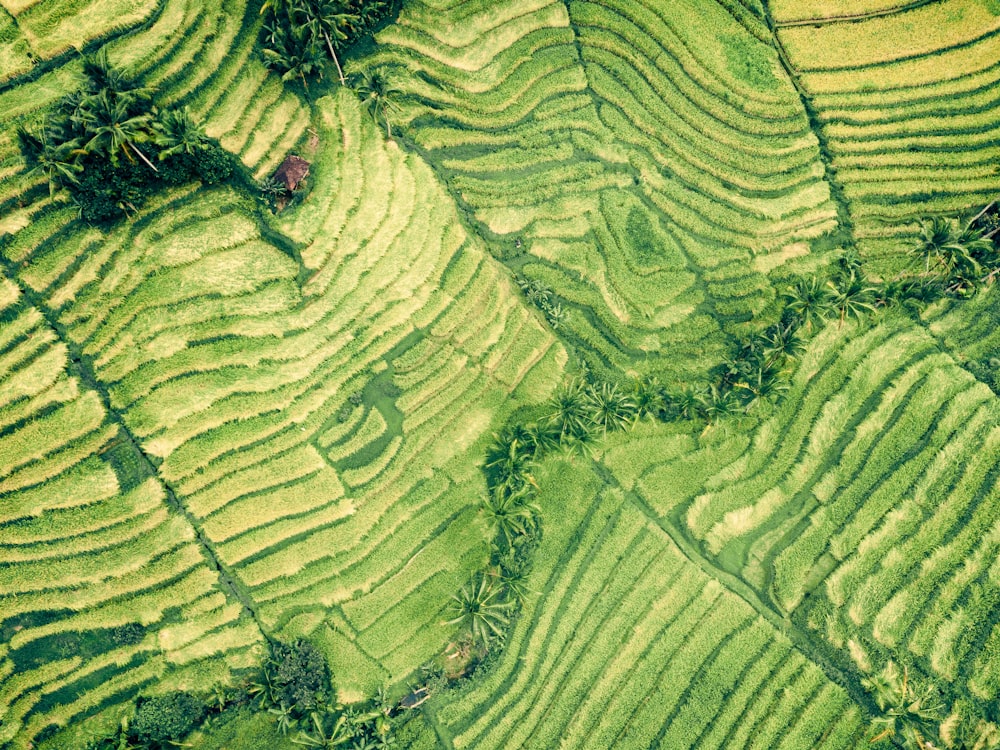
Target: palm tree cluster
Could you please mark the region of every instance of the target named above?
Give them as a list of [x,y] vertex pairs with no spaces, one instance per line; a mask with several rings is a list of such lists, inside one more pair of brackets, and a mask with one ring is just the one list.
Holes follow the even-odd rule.
[[309,641],[301,639],[292,643],[272,642],[269,654],[258,677],[249,683],[246,692],[256,703],[257,708],[273,716],[281,733],[285,736],[297,731],[291,742],[305,747],[320,748],[342,748],[346,750],[364,750],[393,747],[393,705],[382,691],[367,703],[346,707],[335,700],[326,659]]
[[918,240],[912,249],[923,261],[923,277],[940,280],[947,292],[962,296],[969,296],[980,286],[991,283],[1000,271],[1000,255],[992,239],[996,232],[989,214],[985,211],[970,222],[963,222],[956,218],[934,217],[922,222]]
[[585,378],[576,378],[558,391],[547,403],[545,413],[535,422],[508,426],[499,433],[488,450],[486,466],[488,483],[493,491],[501,491],[515,497],[534,489],[531,469],[545,454],[555,449],[572,450],[613,432],[627,429],[641,419],[657,418],[665,421],[673,417],[673,398],[654,377],[633,378],[627,385],[611,382],[591,382]]
[[291,739],[291,743],[304,747],[325,750],[382,750],[396,746],[391,715],[392,706],[377,699],[365,707],[356,706],[346,707],[340,704],[325,706],[318,710],[310,712],[306,725]]
[[[752,334],[737,344],[733,356],[712,369],[713,380],[700,388],[688,386],[672,399],[673,411],[678,418],[703,418],[710,426],[730,415],[750,412],[763,406],[776,403],[789,387],[788,379],[797,361],[805,349],[806,340],[831,318],[837,318],[839,327],[849,318],[862,319],[877,309],[881,291],[863,276],[859,255],[852,249],[842,254],[829,278],[819,275],[800,279],[783,294],[785,305],[779,320],[760,332]],[[894,290],[900,296],[913,290]]]
[[663,416],[667,407],[664,391],[654,378],[635,379],[628,389],[613,383],[591,383],[582,378],[572,381],[549,401],[547,414],[533,423],[508,425],[497,435],[487,453],[486,467],[488,492],[481,506],[493,537],[489,562],[452,600],[453,616],[446,624],[464,626],[473,646],[487,652],[492,643],[502,641],[510,619],[528,592],[526,583],[533,551],[541,534],[540,511],[534,500],[538,488],[532,473],[533,468],[546,454],[557,449],[572,450],[612,431],[623,430],[642,418]]
[[327,56],[334,62],[341,85],[346,82],[338,52],[372,31],[392,11],[392,2],[388,0],[267,0],[260,11],[266,16],[261,38],[265,64],[280,74],[285,81],[299,79],[308,89],[307,77],[321,76]]
[[527,300],[540,309],[553,329],[557,329],[566,316],[552,289],[539,280],[516,277],[516,282]]
[[227,179],[233,170],[232,158],[204,133],[187,109],[157,108],[153,103],[153,91],[111,66],[104,51],[84,60],[85,86],[61,99],[38,129],[22,127],[16,131],[22,155],[32,171],[46,176],[51,194],[65,187],[87,221],[107,221],[134,212],[148,195],[163,184],[178,184],[197,177],[209,183]]

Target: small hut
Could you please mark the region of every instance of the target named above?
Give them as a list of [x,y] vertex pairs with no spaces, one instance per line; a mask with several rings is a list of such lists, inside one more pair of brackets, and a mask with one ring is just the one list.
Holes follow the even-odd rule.
[[273,180],[282,183],[289,193],[293,192],[302,180],[308,175],[309,171],[310,163],[300,157],[293,155],[288,155],[273,175]]

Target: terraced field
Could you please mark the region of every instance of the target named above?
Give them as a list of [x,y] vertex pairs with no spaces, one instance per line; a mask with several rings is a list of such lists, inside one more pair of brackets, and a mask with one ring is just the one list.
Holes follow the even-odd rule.
[[[779,37],[792,68],[808,96],[829,146],[838,183],[842,184],[857,239],[871,270],[889,276],[907,265],[902,250],[913,235],[918,219],[933,213],[952,213],[987,204],[996,194],[997,115],[999,106],[996,90],[1000,16],[990,1],[943,0],[930,3],[860,3],[847,6],[825,2],[771,2]],[[870,16],[848,21],[837,16],[866,13]]]
[[664,452],[644,450],[640,463],[622,446],[610,454],[607,463],[622,473],[623,483],[641,494],[659,518],[669,522],[722,567],[749,582],[773,608],[845,652],[864,673],[904,649],[923,664],[927,672],[989,701],[998,695],[992,653],[982,645],[995,640],[993,616],[1000,592],[991,565],[996,549],[1000,407],[994,393],[942,352],[933,336],[907,319],[888,319],[869,329],[827,327],[812,343],[797,372],[785,403],[750,436],[720,436],[697,449],[689,436],[668,437]]
[[491,425],[519,403],[543,400],[557,381],[566,353],[521,302],[493,263],[462,230],[429,169],[380,139],[375,124],[362,120],[356,102],[345,93],[319,105],[323,165],[311,203],[284,221],[305,247],[295,260],[261,238],[257,224],[228,189],[168,194],[139,221],[104,236],[57,233],[34,246],[16,242],[5,251],[73,346],[78,346],[111,403],[204,536],[204,542],[251,601],[259,623],[269,632],[291,636],[313,634],[339,661],[346,653],[358,667],[338,684],[345,696],[369,694],[382,683],[403,677],[444,645],[440,609],[485,555],[485,533],[474,519],[482,478],[475,470]]
[[996,392],[1000,393],[1000,328],[996,325],[1000,317],[1000,295],[994,287],[963,305],[942,305],[926,314],[925,319],[929,331],[937,337],[942,346],[951,352],[957,361],[961,363]]
[[68,372],[68,352],[37,308],[29,304],[14,284],[4,278],[0,287],[3,327],[0,336],[0,493],[3,523],[0,534],[3,556],[0,568],[2,643],[0,650],[0,741],[18,749],[31,747],[30,739],[50,724],[67,725],[101,709],[111,709],[126,702],[140,689],[155,686],[205,690],[229,677],[230,671],[257,663],[262,634],[207,558],[187,517],[176,506],[163,484],[151,476],[119,424],[109,415],[98,392]]
[[0,4],[0,44],[5,53],[0,60],[0,83],[28,72],[37,64],[62,54],[70,54],[98,41],[119,35],[154,18],[162,3],[155,0],[90,0],[70,4],[56,0],[3,0]]
[[413,2],[378,39],[381,48],[363,64],[399,71],[397,84],[408,95],[400,119],[416,146],[445,179],[454,197],[474,214],[495,253],[519,273],[555,288],[566,308],[566,332],[593,367],[693,369],[685,357],[717,357],[729,331],[770,309],[776,295],[769,271],[788,272],[792,259],[809,253],[807,241],[835,228],[837,221],[816,143],[793,86],[782,76],[763,21],[744,9],[709,3],[673,3],[669,13],[656,3],[467,2]]
[[[975,212],[997,196],[994,74],[999,13],[993,0],[769,0],[412,0],[347,67],[349,73],[384,72],[397,92],[389,110],[394,138],[334,79],[286,86],[260,60],[261,3],[241,0],[0,0],[0,749],[81,747],[96,727],[114,725],[135,696],[239,683],[260,665],[268,639],[308,638],[329,660],[339,701],[358,704],[388,686],[393,701],[435,669],[464,671],[451,597],[492,559],[483,459],[500,428],[535,425],[561,387],[583,375],[598,385],[647,374],[693,394],[744,337],[777,321],[789,283],[827,269],[842,248],[858,245],[864,275],[886,278],[915,263],[907,253],[919,218]],[[828,323],[788,363],[789,388],[779,404],[726,420],[637,419],[619,434],[596,429],[585,451],[540,449],[526,486],[542,513],[522,610],[483,667],[425,702],[420,748],[868,748],[875,705],[862,680],[893,658],[993,720],[1000,691],[1000,440],[998,298],[993,287],[975,297]],[[112,62],[154,89],[158,106],[184,107],[250,170],[231,185],[170,187],[111,229],[84,225],[75,206],[22,163],[14,135],[84,81],[77,49],[104,45]],[[270,214],[252,187],[292,151],[312,162],[307,187],[282,213]],[[563,313],[530,303],[539,288]]]
[[[454,748],[732,748],[850,748],[863,746],[861,714],[842,689],[832,683],[748,604],[693,564],[632,497],[617,489],[602,489],[602,479],[578,461],[553,463],[540,483],[547,518],[545,548],[529,581],[533,593],[496,669],[457,698],[431,708],[435,723]],[[569,504],[578,510],[573,515],[556,512]]]

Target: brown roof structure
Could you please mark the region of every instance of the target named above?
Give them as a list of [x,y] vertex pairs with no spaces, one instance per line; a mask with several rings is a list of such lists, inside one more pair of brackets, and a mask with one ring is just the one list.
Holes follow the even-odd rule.
[[310,163],[300,157],[293,155],[288,155],[273,175],[274,180],[279,181],[285,185],[289,192],[294,191],[300,182],[308,175]]

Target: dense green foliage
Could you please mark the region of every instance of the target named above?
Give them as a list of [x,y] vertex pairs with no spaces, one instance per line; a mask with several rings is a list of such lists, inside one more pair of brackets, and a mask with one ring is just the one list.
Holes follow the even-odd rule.
[[322,77],[324,60],[329,59],[335,63],[341,84],[346,82],[337,52],[350,46],[372,31],[393,10],[394,0],[267,0],[262,10],[266,17],[261,39],[265,64],[279,73],[285,81],[299,79],[308,88],[307,77]]
[[[208,185],[227,180],[234,171],[233,157],[205,135],[188,109],[158,108],[153,104],[154,92],[114,68],[103,53],[84,60],[85,87],[61,98],[38,131],[19,128],[17,134],[23,158],[31,168],[47,177],[50,194],[59,188],[68,188],[83,220],[93,223],[107,222],[136,213],[151,195],[169,185],[178,185],[198,178]],[[158,167],[150,157],[161,163]]]
[[154,748],[175,745],[200,723],[205,713],[205,704],[195,697],[183,692],[178,692],[162,696],[156,696],[141,700],[137,704],[135,717],[128,726],[129,737],[141,744]]
[[322,654],[308,640],[300,639],[290,644],[276,642],[271,644],[270,655],[265,663],[263,672],[264,682],[257,684],[254,692],[259,694],[262,705],[269,707],[281,707],[290,708],[304,715],[328,699],[330,685],[329,668]]

